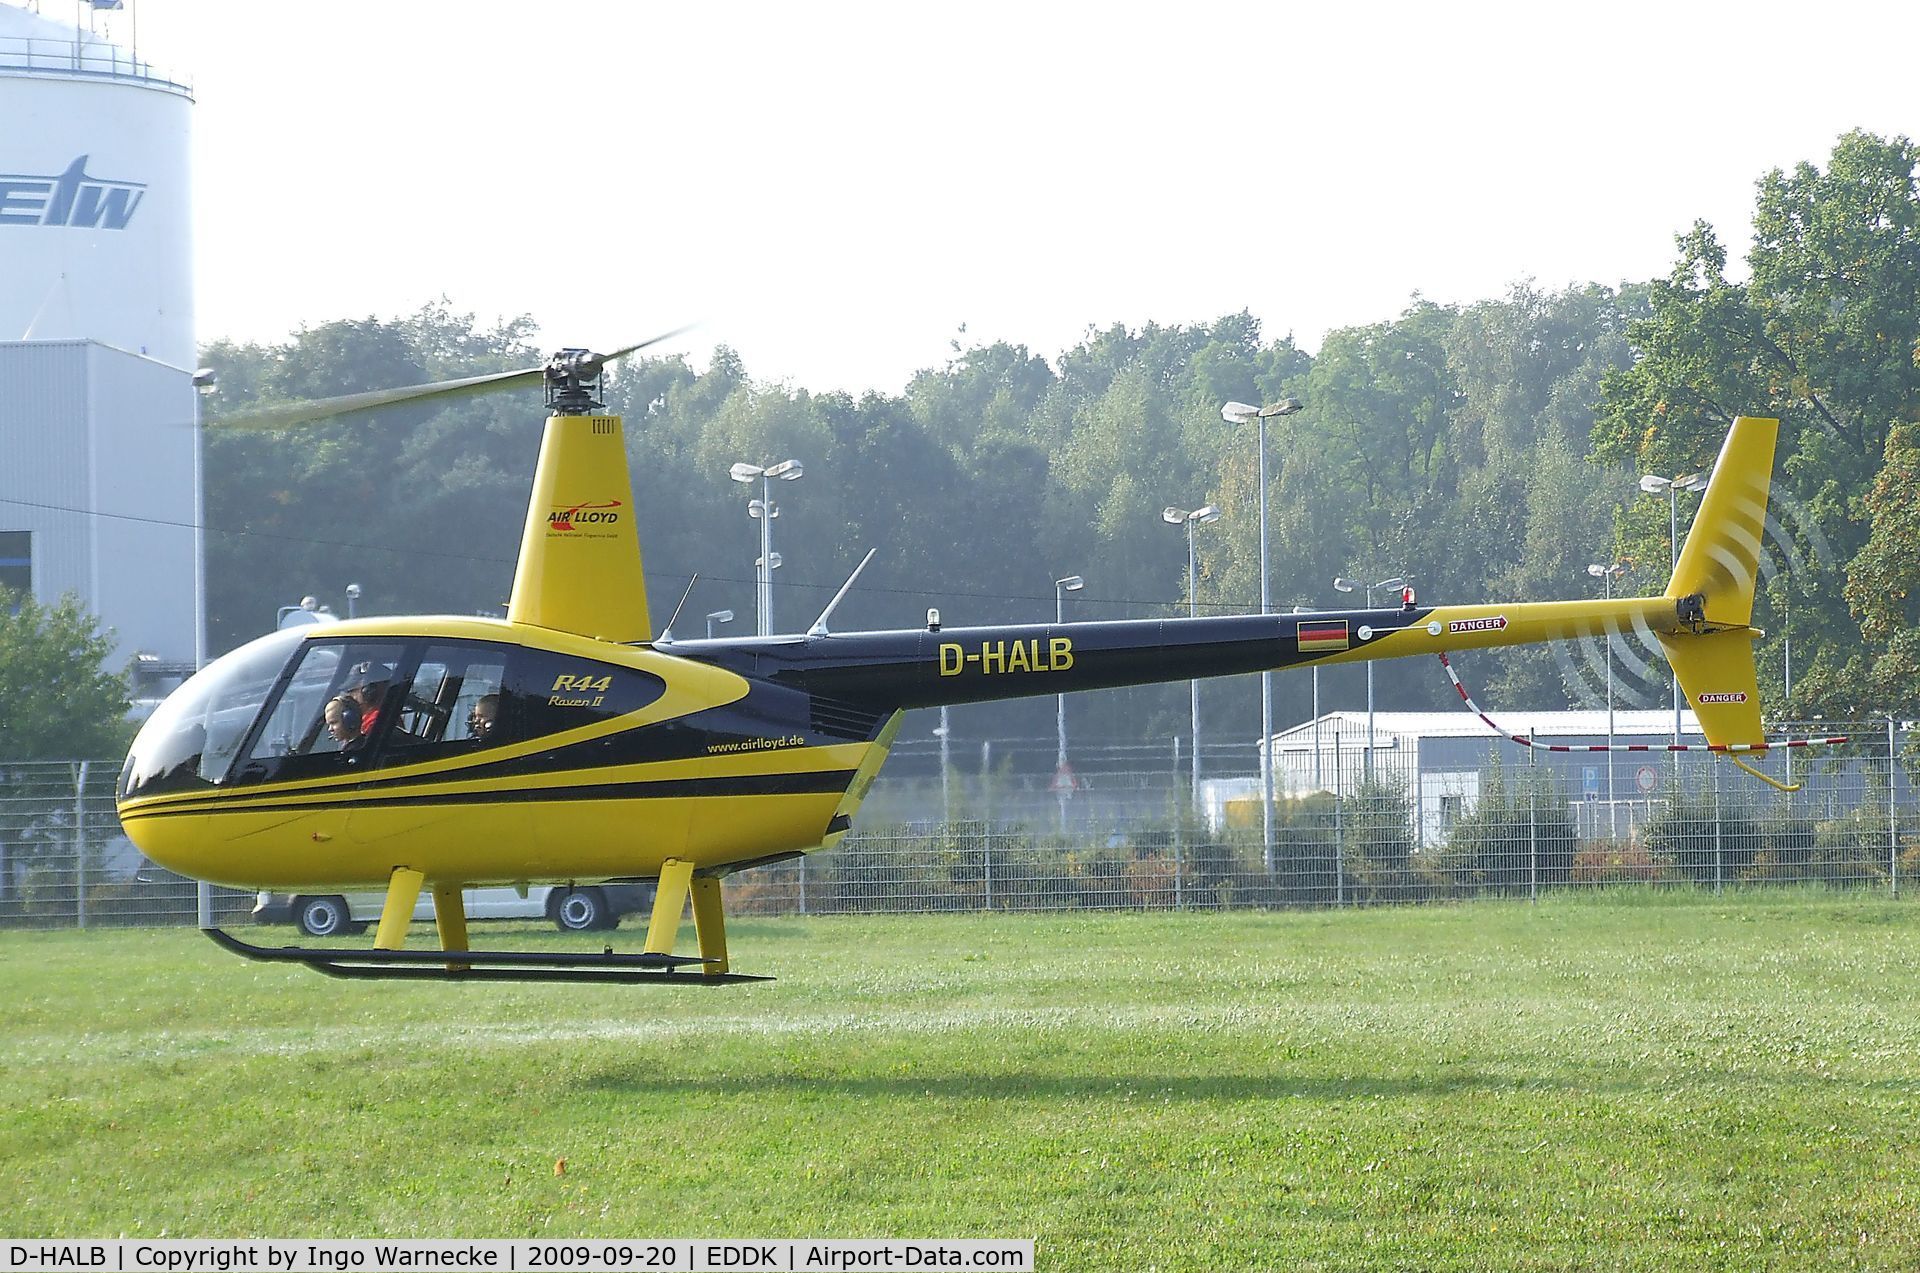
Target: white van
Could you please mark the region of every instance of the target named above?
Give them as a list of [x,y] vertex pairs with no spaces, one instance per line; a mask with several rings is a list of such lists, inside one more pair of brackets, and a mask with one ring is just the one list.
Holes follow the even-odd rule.
[[[624,915],[651,909],[653,889],[650,885],[612,884],[591,886],[532,886],[523,897],[515,888],[473,888],[463,891],[468,919],[551,919],[561,931],[578,932],[616,928]],[[386,899],[383,892],[350,893],[343,895],[295,895],[260,892],[252,914],[256,923],[292,923],[307,936],[326,937],[357,933],[379,920]],[[423,891],[412,917],[419,922],[433,919],[431,894]]]

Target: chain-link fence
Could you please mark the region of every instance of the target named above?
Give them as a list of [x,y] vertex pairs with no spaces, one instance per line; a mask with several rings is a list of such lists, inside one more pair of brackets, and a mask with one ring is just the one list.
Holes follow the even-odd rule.
[[209,889],[148,863],[120,830],[115,808],[118,761],[0,763],[0,927],[143,926],[227,921],[250,912],[254,895],[227,889]]
[[[1904,893],[1920,883],[1920,735],[1907,724],[1884,721],[1817,729],[1854,738],[1842,748],[1768,754],[1753,765],[1795,791],[1781,791],[1706,753],[1612,753],[1619,772],[1596,774],[1607,754],[1549,752],[1485,738],[1448,740],[1448,747],[1350,748],[1337,739],[1316,783],[1277,779],[1270,841],[1261,814],[1257,755],[1252,747],[1207,749],[1196,781],[1191,756],[1171,747],[1076,748],[1070,779],[1052,763],[1051,743],[989,745],[962,767],[926,748],[904,747],[874,788],[853,831],[837,850],[728,878],[730,912],[768,914],[1008,909],[1298,907],[1422,901],[1485,895],[1532,897],[1551,889],[1627,885],[1713,888],[1803,883]],[[228,923],[250,912],[252,895],[200,886],[146,863],[120,831],[113,809],[114,766],[106,761],[0,765],[0,927]]]

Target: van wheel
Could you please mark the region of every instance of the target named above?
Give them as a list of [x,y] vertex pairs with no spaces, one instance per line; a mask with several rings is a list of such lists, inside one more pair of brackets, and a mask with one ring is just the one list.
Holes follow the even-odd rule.
[[296,925],[301,932],[309,936],[323,938],[342,935],[355,931],[346,902],[341,896],[305,897],[296,899],[293,908]]
[[601,890],[597,888],[580,888],[558,893],[552,907],[553,918],[560,931],[578,932],[608,929],[617,926],[617,917],[613,916]]

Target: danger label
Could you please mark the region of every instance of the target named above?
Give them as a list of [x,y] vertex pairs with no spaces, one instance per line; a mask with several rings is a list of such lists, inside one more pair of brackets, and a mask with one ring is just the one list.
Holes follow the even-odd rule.
[[1453,633],[1500,630],[1507,626],[1509,620],[1503,614],[1490,617],[1449,621],[1448,632]]
[[1728,703],[1745,703],[1749,696],[1743,691],[1739,692],[1728,692],[1706,693],[1699,695],[1697,701],[1703,704]]

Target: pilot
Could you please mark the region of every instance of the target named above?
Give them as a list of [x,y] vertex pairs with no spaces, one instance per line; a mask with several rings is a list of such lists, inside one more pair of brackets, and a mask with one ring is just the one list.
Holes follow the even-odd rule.
[[330,736],[345,750],[359,746],[363,739],[361,730],[362,714],[359,705],[350,697],[344,694],[328,700],[324,708],[325,726]]
[[363,739],[371,737],[377,728],[382,714],[392,673],[390,668],[383,663],[369,661],[357,664],[351,670],[345,685],[346,695],[354,701],[360,712],[359,733]]
[[476,701],[470,711],[468,719],[469,737],[476,746],[489,745],[498,740],[499,694],[491,693],[483,696]]

